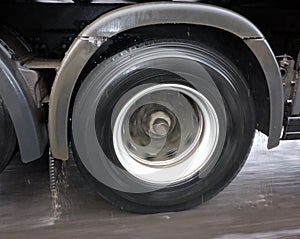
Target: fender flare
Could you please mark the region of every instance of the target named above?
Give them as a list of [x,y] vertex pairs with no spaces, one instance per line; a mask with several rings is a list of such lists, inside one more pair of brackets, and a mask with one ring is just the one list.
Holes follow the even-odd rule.
[[12,120],[18,141],[21,158],[24,163],[27,163],[39,158],[43,155],[47,142],[47,137],[46,128],[39,116],[38,110],[23,77],[18,68],[15,61],[13,61],[2,46],[0,44],[0,94],[4,102]]
[[54,157],[59,159],[68,160],[68,118],[69,108],[73,90],[77,80],[82,70],[88,61],[105,40],[127,30],[143,26],[161,24],[182,24],[203,25],[225,30],[237,36],[245,42],[256,57],[261,66],[266,78],[269,92],[270,102],[270,115],[268,149],[275,147],[279,144],[283,117],[283,91],[281,83],[281,77],[278,65],[271,49],[261,32],[252,23],[242,16],[229,10],[214,6],[204,4],[160,2],[152,3],[136,4],[120,8],[107,13],[101,16],[82,31],[75,40],[65,56],[63,60],[54,82],[50,97],[49,120],[49,137],[51,150]]

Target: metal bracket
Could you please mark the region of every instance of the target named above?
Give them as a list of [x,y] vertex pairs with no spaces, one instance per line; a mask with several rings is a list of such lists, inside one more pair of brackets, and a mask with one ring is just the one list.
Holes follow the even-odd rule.
[[298,86],[298,82],[299,76],[298,72],[295,68],[295,62],[293,58],[292,57],[285,54],[286,55],[280,56],[278,56],[280,69],[282,76],[282,82],[284,93],[284,118],[286,118],[292,116],[293,106],[295,101],[296,95],[296,91]]
[[285,140],[300,139],[300,96],[299,71],[299,67],[300,61],[299,63],[300,56],[295,64],[295,60],[291,57],[287,55],[282,56],[278,56],[280,69],[282,74],[282,78],[283,82],[282,81],[284,92],[284,119],[283,123],[284,127],[284,131],[282,137]]
[[300,64],[300,52],[299,52],[296,64],[296,73],[297,83],[295,87],[295,91],[294,102],[292,111],[292,115],[300,115],[300,85],[299,80]]

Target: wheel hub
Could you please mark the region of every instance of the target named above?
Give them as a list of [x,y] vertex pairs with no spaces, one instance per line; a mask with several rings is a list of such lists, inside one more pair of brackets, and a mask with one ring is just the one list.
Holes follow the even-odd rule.
[[158,111],[150,115],[149,130],[149,136],[161,138],[166,137],[170,129],[171,125],[171,120],[169,116],[164,112],[160,111]]
[[[116,153],[120,161],[125,168],[134,175],[150,182],[156,182],[156,179],[151,176],[144,176],[150,171],[164,169],[179,169],[181,165],[192,164],[192,168],[186,172],[184,178],[189,176],[203,166],[215,146],[217,140],[218,128],[217,117],[212,107],[203,95],[191,88],[182,85],[172,84],[160,84],[140,91],[129,98],[119,113],[114,125],[114,145]],[[199,162],[196,162],[195,155],[200,156]],[[178,180],[174,178],[170,182],[175,182]],[[127,100],[120,99],[120,103]]]

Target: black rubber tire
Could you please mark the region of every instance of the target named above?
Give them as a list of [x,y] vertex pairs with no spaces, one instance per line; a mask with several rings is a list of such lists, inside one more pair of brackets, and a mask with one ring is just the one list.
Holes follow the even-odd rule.
[[13,125],[10,118],[9,114],[6,109],[4,103],[0,96],[0,173],[2,172],[7,165],[11,159],[15,149],[16,143],[16,138]]
[[[193,42],[160,40],[147,42],[126,50],[106,60],[97,66],[87,77],[78,91],[73,108],[72,123],[72,145],[74,157],[81,172],[85,178],[101,196],[119,208],[138,213],[152,213],[185,210],[199,205],[214,196],[233,180],[245,162],[252,144],[255,130],[255,112],[251,95],[245,80],[233,63],[215,49],[211,49],[203,44]],[[149,76],[134,81],[128,76],[123,75],[118,78],[103,79],[103,75],[109,74],[120,64],[132,61],[132,57],[162,46],[178,47],[178,53],[183,48],[195,49],[197,55],[210,64],[213,72],[228,77],[223,79],[217,77],[213,79],[222,98],[226,120],[226,139],[221,149],[221,154],[206,174],[200,177],[197,173],[187,180],[175,185],[167,185],[163,188],[147,192],[137,193],[126,192],[109,186],[97,177],[95,172],[105,175],[109,180],[113,181],[117,178],[122,181],[123,176],[124,188],[131,188],[129,175],[119,173],[107,166],[107,158],[116,166],[121,168],[112,146],[111,119],[114,106],[122,94],[141,83],[149,83],[154,80]],[[96,111],[94,119],[94,125],[103,157],[95,158],[89,158],[89,154],[92,150],[85,152],[79,148],[83,145],[89,144],[86,133],[86,123],[91,111]],[[132,179],[137,185],[148,187],[149,185],[138,179]],[[154,83],[165,83],[163,72],[161,78],[157,72],[158,80]],[[84,106],[84,103],[92,98],[95,99],[94,104]],[[90,89],[99,89],[97,95],[92,94]],[[191,82],[180,82],[185,85]],[[95,161],[99,166],[95,167]]]

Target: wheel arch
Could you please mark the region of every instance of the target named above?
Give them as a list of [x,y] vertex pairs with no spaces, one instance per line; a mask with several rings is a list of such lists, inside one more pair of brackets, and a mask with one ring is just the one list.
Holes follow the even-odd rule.
[[21,160],[25,163],[30,162],[41,157],[43,155],[47,142],[47,135],[45,126],[41,121],[39,112],[36,105],[25,82],[24,78],[18,69],[16,62],[12,60],[10,55],[9,55],[4,47],[0,43],[0,94],[4,102],[13,123],[17,138],[21,157]]
[[283,96],[280,72],[274,56],[270,47],[262,34],[253,24],[243,17],[231,11],[221,8],[213,6],[201,4],[181,3],[148,3],[144,4],[136,4],[114,10],[101,16],[82,31],[75,40],[65,56],[58,72],[51,91],[49,113],[49,133],[50,145],[53,156],[60,159],[68,159],[68,126],[69,108],[74,87],[82,71],[89,60],[93,56],[106,40],[128,30],[150,25],[167,24],[186,24],[202,26],[208,26],[228,32],[238,37],[247,45],[254,55],[259,63],[264,74],[268,88],[270,101],[270,114],[268,148],[273,148],[279,144],[283,114]]

